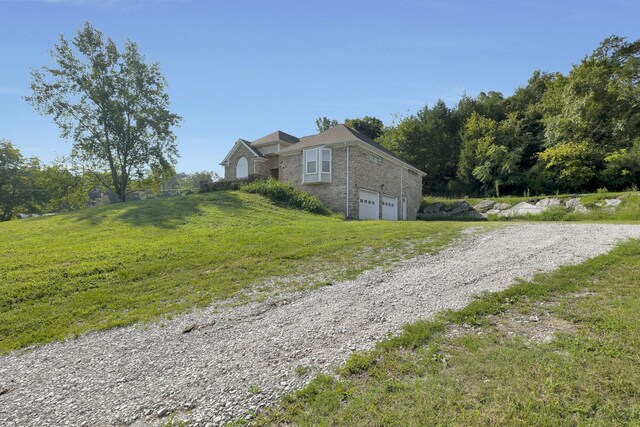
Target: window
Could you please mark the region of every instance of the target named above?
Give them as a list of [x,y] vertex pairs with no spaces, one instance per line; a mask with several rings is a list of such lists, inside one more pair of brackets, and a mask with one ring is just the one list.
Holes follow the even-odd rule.
[[376,164],[381,164],[382,162],[382,161],[381,157],[372,154],[369,156],[371,161]]
[[322,149],[322,170],[320,170],[324,173],[330,173],[331,171],[331,153],[330,149]]
[[236,167],[236,179],[245,178],[249,177],[248,176],[248,163],[247,158],[243,156],[238,159]]
[[331,148],[318,147],[309,149],[303,151],[303,183],[309,184],[316,183],[322,183],[331,182],[331,174],[332,170],[331,157]]
[[321,155],[321,165],[320,172],[325,173],[331,173],[331,149],[325,148],[315,148],[313,149],[305,150],[305,174],[314,174],[318,173],[318,162]]
[[314,150],[307,150],[306,153],[306,173],[309,174],[313,174],[317,173],[317,149],[312,149]]

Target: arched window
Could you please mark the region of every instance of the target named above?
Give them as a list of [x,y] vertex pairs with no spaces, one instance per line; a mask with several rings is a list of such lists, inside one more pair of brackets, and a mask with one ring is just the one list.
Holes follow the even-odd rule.
[[249,177],[248,176],[248,163],[247,159],[243,156],[238,159],[236,167],[236,179],[245,178]]

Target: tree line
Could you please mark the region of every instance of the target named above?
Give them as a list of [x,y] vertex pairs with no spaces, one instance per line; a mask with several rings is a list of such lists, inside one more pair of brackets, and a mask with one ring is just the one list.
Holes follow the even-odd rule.
[[[8,140],[0,138],[0,221],[6,221],[14,218],[19,214],[40,214],[81,209],[92,204],[91,196],[111,195],[114,200],[119,200],[118,194],[111,192],[109,173],[105,171],[91,170],[68,159],[61,159],[49,165],[42,162],[36,157],[27,158]],[[137,193],[144,193],[145,197],[158,197],[194,193],[200,190],[201,181],[212,182],[219,178],[215,172],[205,171],[190,173],[176,173],[173,168],[158,170],[152,170],[141,177],[132,179],[128,182],[128,192],[124,197],[128,199]]]
[[[624,37],[610,36],[565,75],[557,72],[535,71],[526,84],[507,97],[497,91],[481,92],[476,98],[464,95],[452,109],[441,100],[385,127],[379,119],[367,116],[360,119],[348,119],[344,123],[363,133],[427,173],[423,183],[423,193],[435,195],[458,195],[551,194],[561,192],[587,192],[602,188],[613,190],[637,189],[640,184],[640,47],[640,39],[629,43]],[[322,116],[316,122],[319,132],[338,123]]]

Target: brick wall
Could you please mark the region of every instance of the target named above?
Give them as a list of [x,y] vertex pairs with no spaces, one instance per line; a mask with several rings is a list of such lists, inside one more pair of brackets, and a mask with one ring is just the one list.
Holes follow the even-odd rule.
[[[407,220],[414,220],[422,197],[421,191],[422,187],[420,176],[409,171],[406,167],[390,161],[381,156],[377,156],[377,162],[372,158],[374,154],[359,146],[352,146],[350,154],[353,171],[351,177],[357,189],[363,189],[377,192],[382,196],[397,198],[398,219],[402,218],[401,202],[403,194],[407,201]],[[353,197],[353,204],[359,205],[357,190],[355,191]],[[380,205],[380,217],[382,217],[382,205]]]
[[[349,150],[349,218],[358,218],[359,199],[358,189],[364,189],[377,192],[386,196],[398,198],[398,219],[402,218],[401,203],[401,179],[400,175],[402,169],[402,188],[407,201],[407,219],[414,220],[422,197],[421,191],[422,185],[420,176],[412,173],[408,169],[379,156],[380,163],[376,163],[371,157],[370,152],[356,145],[350,145]],[[332,210],[346,214],[346,170],[346,147],[333,147],[332,152],[332,179],[331,183],[302,184],[302,153],[280,157],[280,180],[290,182],[295,187],[313,194]]]
[[265,176],[269,176],[268,168],[266,174],[260,172],[267,168],[267,161],[260,158],[256,158],[254,154],[248,149],[244,145],[240,145],[236,150],[228,161],[228,166],[225,166],[225,170],[224,179],[229,180],[236,180],[236,166],[239,159],[244,156],[248,162],[248,174],[260,174]]
[[294,187],[305,191],[317,197],[331,210],[344,213],[346,209],[346,148],[342,147],[332,148],[332,172],[331,176],[332,180],[330,183],[324,183],[302,184],[302,152],[280,157],[280,161],[279,180],[290,182]]

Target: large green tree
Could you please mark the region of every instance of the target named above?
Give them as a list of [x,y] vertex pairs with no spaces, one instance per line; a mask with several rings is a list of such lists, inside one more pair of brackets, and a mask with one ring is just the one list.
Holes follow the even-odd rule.
[[176,163],[178,152],[173,128],[179,124],[181,118],[169,110],[169,98],[166,92],[166,82],[157,63],[147,64],[134,41],[126,41],[121,51],[112,39],[106,37],[99,31],[86,22],[71,42],[61,36],[52,53],[55,65],[32,71],[31,87],[34,94],[25,98],[42,114],[51,116],[60,129],[62,138],[73,140],[72,155],[86,164],[88,168],[97,172],[107,170],[110,180],[102,184],[113,189],[121,201],[125,201],[130,181],[135,176],[141,177],[150,168],[167,168]]
[[520,133],[519,124],[514,114],[499,122],[474,112],[466,122],[462,132],[462,146],[458,168],[458,178],[467,186],[467,190],[472,193],[493,193],[499,197],[501,186],[517,184],[520,177],[520,162],[522,154],[522,146],[519,139]]
[[[621,188],[631,185],[637,185],[633,174],[627,174],[628,168],[611,167],[633,152],[632,148],[640,133],[640,39],[629,43],[622,37],[613,36],[604,40],[594,52],[572,68],[568,75],[560,77],[551,82],[542,99],[545,130],[545,149],[540,158],[546,170],[556,170],[560,174],[562,190],[577,191],[591,189],[599,185]],[[620,175],[614,175],[617,169]]]
[[5,221],[9,220],[17,214],[24,212],[37,212],[40,205],[45,194],[37,188],[37,178],[40,167],[39,161],[35,158],[29,159],[24,158],[19,149],[13,146],[11,142],[5,139],[0,139],[0,221]]
[[347,126],[356,130],[374,140],[381,136],[384,130],[384,126],[381,120],[375,117],[371,116],[365,116],[361,118],[346,119],[344,123]]
[[316,128],[318,132],[323,132],[329,129],[338,125],[339,124],[337,120],[333,119],[329,119],[328,117],[324,116],[316,119]]
[[67,164],[62,161],[58,161],[51,165],[42,165],[37,174],[34,176],[37,186],[44,195],[42,206],[42,210],[49,212],[56,211],[63,211],[81,209],[87,207],[89,200],[89,193],[98,183],[93,174],[87,173],[83,173],[82,170],[75,170]]
[[427,194],[442,194],[448,192],[450,182],[455,178],[457,161],[460,149],[459,128],[459,123],[453,111],[449,109],[443,101],[438,100],[432,108],[426,106],[415,114],[402,119],[397,126],[386,129],[384,134],[380,138],[380,142],[401,157],[428,174],[423,181],[423,191]]

